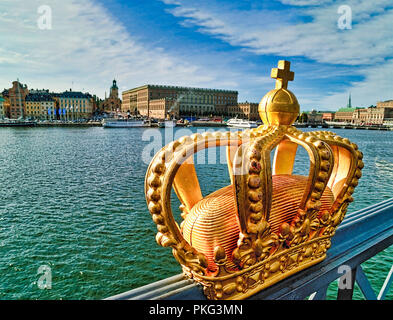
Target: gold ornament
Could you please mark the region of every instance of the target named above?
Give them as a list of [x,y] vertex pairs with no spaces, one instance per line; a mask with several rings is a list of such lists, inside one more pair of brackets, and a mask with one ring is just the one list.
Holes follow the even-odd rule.
[[[156,241],[162,246],[172,248],[175,258],[181,265],[185,274],[203,285],[206,296],[210,299],[244,299],[285,278],[323,260],[330,245],[331,238],[344,217],[363,168],[362,155],[355,144],[330,132],[321,131],[303,132],[292,126],[299,113],[299,105],[294,94],[287,89],[287,83],[295,78],[288,61],[280,61],[278,67],[272,70],[272,77],[277,79],[275,89],[270,91],[262,100],[259,106],[260,115],[265,125],[254,129],[237,132],[210,132],[183,137],[165,146],[152,160],[146,174],[145,187],[147,205],[158,230]],[[203,198],[193,162],[193,154],[205,148],[226,146],[231,184]],[[308,176],[292,175],[296,152],[299,145],[307,151],[310,161]],[[173,216],[170,201],[172,186],[180,200],[183,221],[179,227]],[[273,167],[271,163],[271,153],[275,149]]]

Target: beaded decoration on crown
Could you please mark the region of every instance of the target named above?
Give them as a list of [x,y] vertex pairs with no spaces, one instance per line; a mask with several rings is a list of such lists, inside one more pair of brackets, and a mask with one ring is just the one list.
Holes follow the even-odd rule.
[[[336,229],[344,217],[363,168],[362,155],[356,144],[331,132],[321,131],[303,132],[292,126],[299,113],[299,104],[294,94],[287,89],[288,81],[295,80],[288,61],[279,61],[278,68],[272,69],[271,77],[276,79],[276,88],[267,93],[259,105],[259,112],[264,124],[258,128],[236,132],[210,132],[183,137],[170,143],[154,156],[147,171],[145,182],[145,191],[148,208],[158,229],[156,240],[162,246],[172,248],[174,256],[186,275],[203,285],[205,295],[210,299],[244,299],[271,285],[324,259]],[[205,197],[202,196],[193,161],[193,154],[205,148],[227,146],[227,160],[231,184]],[[300,175],[292,174],[298,146],[306,150],[310,161],[308,174]],[[180,201],[183,221],[179,226],[172,213],[170,198],[172,186]],[[274,157],[271,165],[271,154],[274,150]]]

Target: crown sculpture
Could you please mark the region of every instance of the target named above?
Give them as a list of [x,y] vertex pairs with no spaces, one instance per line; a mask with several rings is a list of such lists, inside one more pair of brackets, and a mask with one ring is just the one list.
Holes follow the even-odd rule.
[[[272,69],[271,76],[276,79],[276,88],[267,93],[260,102],[258,110],[264,124],[257,128],[236,132],[210,132],[183,137],[170,143],[154,156],[147,171],[145,182],[145,191],[148,208],[158,229],[156,240],[161,246],[172,247],[173,253],[186,275],[203,285],[205,295],[210,299],[244,299],[271,285],[324,259],[336,229],[343,219],[363,168],[362,153],[354,143],[333,133],[323,131],[303,132],[292,126],[299,113],[299,104],[294,94],[287,89],[288,81],[294,80],[294,74],[290,69],[290,61],[279,61],[278,68]],[[229,173],[231,184],[203,198],[193,162],[193,154],[205,148],[226,146]],[[307,151],[310,162],[308,175],[292,175],[298,145]],[[170,202],[172,185],[180,201],[183,221],[179,226],[173,215]],[[271,166],[271,154],[274,149],[274,158]]]

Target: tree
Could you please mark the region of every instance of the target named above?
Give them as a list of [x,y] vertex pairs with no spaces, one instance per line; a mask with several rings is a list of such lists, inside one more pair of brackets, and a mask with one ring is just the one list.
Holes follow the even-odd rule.
[[308,121],[308,115],[304,112],[300,115],[299,120],[299,122],[302,123],[307,123]]

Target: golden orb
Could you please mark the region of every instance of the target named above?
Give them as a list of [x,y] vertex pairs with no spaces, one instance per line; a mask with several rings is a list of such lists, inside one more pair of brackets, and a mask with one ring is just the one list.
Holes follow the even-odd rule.
[[290,71],[290,61],[281,60],[278,64],[278,68],[272,68],[271,77],[276,79],[276,88],[267,93],[260,102],[258,110],[262,121],[267,125],[290,125],[294,123],[300,111],[300,107],[296,97],[292,92],[287,89],[288,81],[294,81],[294,72]]
[[278,89],[274,89],[269,92],[264,96],[259,105],[258,111],[262,120],[264,124],[269,125],[289,125],[293,124],[296,120],[297,116],[299,115],[300,107],[296,97],[292,92],[283,88]]

